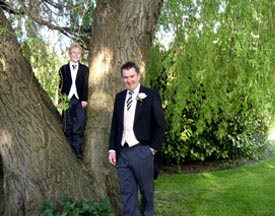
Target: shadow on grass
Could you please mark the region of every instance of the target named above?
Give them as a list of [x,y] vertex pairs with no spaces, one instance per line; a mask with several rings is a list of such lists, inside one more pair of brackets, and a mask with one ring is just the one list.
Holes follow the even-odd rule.
[[163,166],[161,172],[162,175],[181,174],[195,174],[207,172],[211,172],[219,170],[224,170],[237,168],[256,163],[263,161],[275,155],[275,140],[273,141],[270,140],[269,143],[268,147],[262,155],[258,156],[258,159],[249,159],[245,158],[231,159],[222,160],[210,161],[189,161],[179,165],[166,166],[166,165]]

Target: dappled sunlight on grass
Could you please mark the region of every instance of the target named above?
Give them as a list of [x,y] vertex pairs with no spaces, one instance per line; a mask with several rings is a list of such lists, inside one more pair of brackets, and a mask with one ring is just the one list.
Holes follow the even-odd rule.
[[275,166],[270,164],[267,164],[267,167],[270,169],[275,169]]
[[155,198],[156,208],[156,216],[174,216],[249,216],[267,216],[275,215],[275,208],[274,204],[275,196],[275,155],[269,159],[241,167],[228,170],[223,170],[206,173],[194,174],[186,174],[162,175],[156,182]]

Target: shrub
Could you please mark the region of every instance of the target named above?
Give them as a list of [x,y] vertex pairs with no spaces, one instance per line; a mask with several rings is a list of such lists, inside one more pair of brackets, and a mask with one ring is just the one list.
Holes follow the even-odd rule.
[[115,215],[111,212],[110,207],[110,203],[108,198],[106,198],[100,203],[91,203],[87,201],[76,200],[71,198],[64,198],[59,201],[59,206],[55,207],[52,201],[47,201],[42,205],[43,211],[40,215],[41,216],[112,216]]

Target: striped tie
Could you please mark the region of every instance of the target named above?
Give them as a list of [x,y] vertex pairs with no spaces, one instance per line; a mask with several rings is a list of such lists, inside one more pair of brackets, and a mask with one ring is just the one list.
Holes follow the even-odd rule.
[[129,95],[127,101],[127,112],[129,110],[131,106],[133,101],[132,98],[132,93],[133,92],[129,91]]

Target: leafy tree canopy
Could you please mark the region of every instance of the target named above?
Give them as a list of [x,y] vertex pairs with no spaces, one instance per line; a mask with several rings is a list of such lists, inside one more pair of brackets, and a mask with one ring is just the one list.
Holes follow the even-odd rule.
[[[168,32],[173,30],[175,38],[167,51],[157,45],[152,51],[150,64],[148,66],[149,74],[147,82],[162,89],[165,112],[169,126],[166,136],[165,147],[165,154],[179,162],[187,158],[197,160],[204,160],[208,158],[230,158],[238,156],[255,157],[266,147],[264,144],[270,124],[273,120],[275,110],[273,105],[275,101],[274,92],[274,70],[275,66],[274,59],[275,34],[274,27],[274,2],[270,0],[266,1],[211,1],[207,0],[187,1],[170,0],[165,3],[158,27]],[[160,70],[161,74],[156,78]]]
[[20,32],[24,32],[28,34],[28,36],[34,37],[38,33],[42,33],[38,31],[44,26],[52,30],[56,30],[66,36],[72,40],[80,43],[83,47],[87,49],[89,44],[92,21],[93,23],[92,16],[95,6],[95,1],[91,0],[78,0],[80,1],[70,0],[67,1],[59,0],[31,1],[11,0],[1,0],[0,3],[1,7],[9,14],[9,17],[13,24]]

